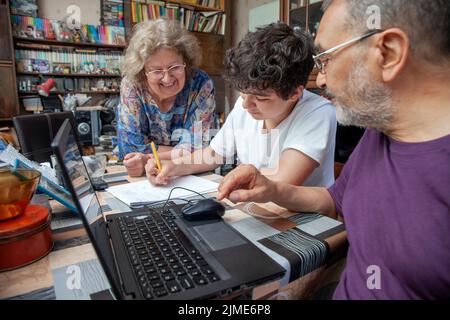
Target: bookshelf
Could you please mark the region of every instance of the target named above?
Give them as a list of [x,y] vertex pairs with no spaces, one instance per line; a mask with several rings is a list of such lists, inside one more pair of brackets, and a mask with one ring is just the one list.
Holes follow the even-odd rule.
[[[101,48],[123,50],[125,47],[125,45],[119,45],[105,44],[95,43],[81,42],[77,43],[65,41],[52,40],[40,39],[36,39],[21,37],[13,36],[15,47],[29,48],[33,48],[32,45],[37,45],[36,44],[40,45],[39,50],[52,50],[52,46],[78,47],[85,48]],[[35,48],[39,47],[34,47]]]
[[[85,91],[79,90],[77,91],[73,91],[70,93],[81,94],[108,94],[108,93],[112,94],[116,93],[115,94],[121,93],[117,90],[118,91]],[[20,94],[29,95],[34,95],[37,93],[34,91],[19,91]],[[65,91],[51,91],[50,94],[57,94],[61,95],[65,94]]]
[[209,0],[177,1],[165,1],[143,0],[130,0],[128,7],[131,26],[142,21],[153,20],[162,17],[166,17],[171,19],[175,19],[181,22],[187,30],[211,34],[218,34],[225,35],[226,23],[225,1],[219,0],[211,2],[219,6],[204,6],[197,3],[207,3]]
[[107,77],[112,78],[116,77],[117,78],[121,78],[120,74],[91,74],[85,73],[87,74],[79,73],[81,74],[73,73],[66,74],[60,73],[49,73],[29,72],[18,72],[15,74],[20,75],[38,76],[40,75],[48,77],[74,77],[99,78],[105,78]]
[[[16,63],[16,79],[21,106],[20,113],[33,110],[25,107],[25,99],[30,99],[30,95],[34,93],[35,97],[39,97],[37,93],[37,86],[50,78],[54,79],[56,86],[50,94],[86,94],[98,96],[118,95],[120,84],[120,67],[124,46],[119,47],[108,45],[86,43],[76,44],[72,43],[62,45],[56,42],[34,40],[29,43],[39,46],[31,47],[22,41],[14,41]],[[42,71],[42,60],[44,64]]]
[[16,115],[31,112],[31,108],[25,109],[25,100],[40,100],[36,87],[50,78],[54,79],[56,85],[49,95],[82,94],[92,95],[92,101],[101,101],[110,96],[119,94],[120,80],[120,67],[126,43],[123,15],[123,6],[117,10],[117,1],[111,0],[94,0],[99,2],[101,9],[100,26],[82,24],[77,30],[70,29],[63,22],[36,16],[39,9],[36,5],[32,11],[27,11],[31,6],[16,8],[11,5],[8,0],[0,0],[5,5],[8,22],[6,26],[9,40],[12,44],[12,64],[15,70],[10,82],[15,84],[16,107],[3,115],[0,109],[0,117],[9,120]]
[[12,35],[10,26],[9,9],[9,4],[7,0],[0,0],[0,80],[0,121],[1,119],[0,127],[12,124],[11,117],[19,113],[19,108],[16,83],[15,72],[14,53],[12,41]]
[[167,2],[182,5],[189,6],[202,11],[220,11],[225,12],[225,0],[215,1],[213,2],[220,5],[214,5],[210,6],[204,5],[199,4],[204,2],[205,3],[209,1],[204,1],[194,0],[192,1],[165,1]]

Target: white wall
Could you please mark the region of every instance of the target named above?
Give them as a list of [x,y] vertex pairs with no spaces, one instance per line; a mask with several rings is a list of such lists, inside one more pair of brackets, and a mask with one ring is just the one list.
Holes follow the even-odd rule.
[[99,25],[101,12],[100,7],[100,0],[37,0],[39,9],[38,13],[40,17],[44,18],[61,20],[66,14],[66,10],[69,5],[77,5],[81,10],[81,23],[86,24]]
[[266,4],[262,4],[256,7],[250,9],[249,14],[249,31],[256,31],[256,27],[279,21],[280,11],[280,5],[278,0],[273,0]]

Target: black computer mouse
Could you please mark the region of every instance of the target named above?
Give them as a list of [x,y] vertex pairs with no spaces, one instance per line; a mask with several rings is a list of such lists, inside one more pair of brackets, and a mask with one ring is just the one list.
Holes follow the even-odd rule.
[[217,219],[224,215],[225,207],[221,203],[214,199],[209,198],[207,199],[202,199],[184,206],[181,211],[183,216],[186,220],[193,221],[204,220]]

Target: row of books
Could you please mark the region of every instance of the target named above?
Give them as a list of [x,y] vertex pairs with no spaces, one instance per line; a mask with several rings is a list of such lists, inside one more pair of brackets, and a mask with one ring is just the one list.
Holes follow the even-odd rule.
[[27,16],[15,15],[11,15],[11,19],[13,27],[13,35],[18,37],[25,38],[52,40],[79,43],[91,43],[102,44],[119,45],[123,46],[126,44],[125,35],[125,28],[116,26],[102,25],[98,26],[90,25],[82,25],[80,29],[71,30],[64,22],[56,20]]
[[[101,25],[97,27],[97,31],[99,43],[126,46],[125,28],[123,27],[114,26],[106,25]],[[95,29],[93,29],[94,31],[95,33]]]
[[149,20],[153,20],[162,17],[166,17],[180,21],[187,30],[191,31],[211,33],[225,35],[226,19],[226,14],[221,11],[199,11],[193,10],[171,3],[167,3],[159,1],[148,1],[144,3],[132,1],[131,4],[132,22],[137,23]]
[[73,74],[93,74],[120,75],[120,69],[123,57],[120,53],[109,52],[101,53],[90,53],[89,50],[79,50],[84,52],[73,52],[62,50],[45,51],[31,50],[16,50],[15,55],[18,72],[33,72],[45,74],[48,73]]
[[102,0],[102,23],[105,25],[124,27],[124,7],[123,0]]
[[[216,9],[223,10],[224,8],[224,0],[182,0],[180,1],[172,1],[172,2],[181,4],[182,5],[197,5],[211,8]],[[158,0],[160,1],[150,0],[134,0],[134,1],[142,3],[159,3],[161,4],[168,1],[164,1]]]
[[214,8],[222,8],[222,1],[220,0],[195,0],[195,4],[196,4],[207,7]]

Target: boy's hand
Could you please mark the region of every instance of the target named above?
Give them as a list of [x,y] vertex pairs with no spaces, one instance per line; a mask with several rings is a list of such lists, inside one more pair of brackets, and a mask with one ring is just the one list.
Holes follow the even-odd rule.
[[176,172],[177,165],[170,161],[161,161],[162,170],[160,171],[158,170],[156,162],[153,159],[149,159],[145,165],[145,169],[146,175],[152,185],[166,185],[177,175]]

